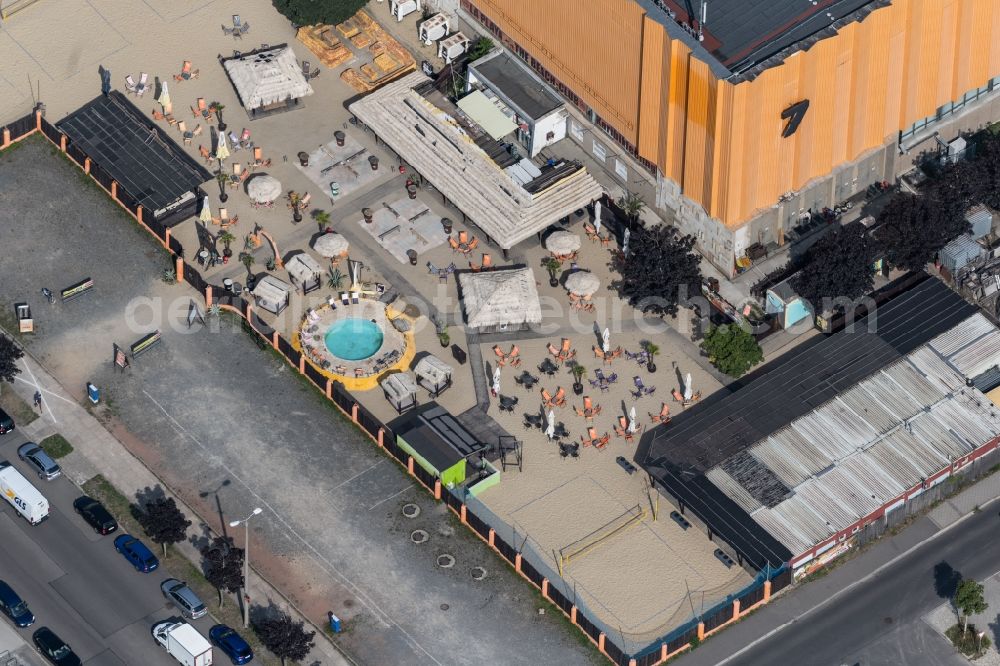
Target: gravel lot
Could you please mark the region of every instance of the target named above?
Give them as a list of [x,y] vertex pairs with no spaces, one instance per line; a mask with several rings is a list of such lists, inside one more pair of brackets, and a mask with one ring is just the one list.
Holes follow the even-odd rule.
[[[252,525],[251,562],[318,623],[332,610],[346,620],[347,631],[337,638],[360,663],[505,664],[580,664],[597,658],[538,595],[428,495],[270,351],[262,351],[226,316],[209,330],[188,331],[183,322],[193,291],[159,281],[167,258],[149,236],[44,143],[32,140],[0,157],[0,277],[3,321],[10,322],[11,302],[29,300],[39,332],[26,343],[30,350],[67,388],[82,399],[86,380],[101,386],[108,427],[206,520],[214,524],[245,516],[255,505],[266,510]],[[163,330],[163,342],[136,360],[125,374],[113,372],[112,342],[126,346],[154,327]],[[54,291],[87,277],[96,281],[94,291],[68,303],[47,304],[38,292],[43,285]],[[417,518],[404,518],[400,509],[410,501],[422,508]],[[457,560],[452,568],[438,568],[436,558],[448,552]],[[410,541],[411,531],[425,529],[430,538],[419,546]],[[480,565],[489,573],[483,581],[474,581],[469,570]]]

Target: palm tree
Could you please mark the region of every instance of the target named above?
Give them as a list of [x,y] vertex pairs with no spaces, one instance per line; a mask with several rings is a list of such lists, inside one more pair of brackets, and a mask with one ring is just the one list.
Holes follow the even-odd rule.
[[328,269],[327,284],[331,289],[336,290],[341,289],[343,281],[347,277],[337,268],[332,267]]
[[222,231],[216,239],[224,244],[224,256],[228,257],[232,255],[232,252],[230,246],[232,242],[236,240],[235,236],[228,231]]
[[242,253],[240,258],[242,263],[246,267],[248,274],[248,280],[252,277],[252,273],[251,268],[255,263],[255,259],[252,254],[248,253]]
[[652,373],[656,371],[656,366],[654,362],[655,356],[659,354],[660,350],[657,345],[650,341],[643,341],[641,345],[648,355],[647,370]]
[[219,196],[220,202],[224,203],[228,200],[228,196],[225,190],[226,185],[229,181],[229,176],[222,170],[221,161],[220,162],[220,166],[215,176],[220,188],[220,194]]
[[631,221],[634,222],[645,208],[645,202],[636,194],[629,192],[626,195],[620,198],[618,204],[624,211]]
[[313,214],[314,221],[316,221],[319,227],[320,232],[324,231],[329,225],[331,220],[331,216],[329,212],[322,210],[316,210]]
[[550,285],[554,287],[558,285],[557,273],[560,269],[562,265],[560,261],[551,256],[546,258],[542,262],[542,266],[546,269],[550,276]]

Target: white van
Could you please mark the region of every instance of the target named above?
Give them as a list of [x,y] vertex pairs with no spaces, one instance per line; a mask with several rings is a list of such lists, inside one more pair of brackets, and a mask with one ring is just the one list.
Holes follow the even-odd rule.
[[33,525],[37,525],[49,516],[49,504],[46,498],[6,460],[0,464],[0,492],[5,500],[9,502],[20,515]]

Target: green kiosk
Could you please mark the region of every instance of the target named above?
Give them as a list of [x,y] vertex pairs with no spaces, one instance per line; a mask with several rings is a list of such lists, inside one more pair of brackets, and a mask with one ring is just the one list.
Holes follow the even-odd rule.
[[391,422],[389,426],[396,435],[396,445],[414,457],[415,462],[428,473],[440,479],[443,485],[449,488],[458,488],[467,482],[467,462],[474,457],[472,472],[478,472],[478,468],[485,462],[480,454],[485,454],[486,444],[481,443],[470,433],[446,410],[435,403],[431,402],[407,413]]

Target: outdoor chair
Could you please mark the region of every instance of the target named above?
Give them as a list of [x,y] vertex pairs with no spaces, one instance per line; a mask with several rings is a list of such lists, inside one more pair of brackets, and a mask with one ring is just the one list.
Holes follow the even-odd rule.
[[240,15],[233,15],[233,27],[231,33],[234,37],[242,38],[243,34],[244,34],[242,21]]
[[271,160],[269,159],[265,160],[262,155],[262,147],[254,147],[253,150],[254,161],[253,164],[256,167],[267,167],[271,165]]
[[184,61],[180,74],[173,75],[174,80],[180,82],[191,78],[191,71],[192,65],[191,61]]
[[588,239],[595,243],[600,238],[598,233],[595,228],[591,223],[587,222],[584,225],[584,229]]
[[142,72],[140,76],[140,80],[136,86],[136,92],[135,90],[137,96],[142,96],[145,92],[147,88],[148,73]]
[[670,421],[669,412],[669,407],[666,403],[662,403],[660,414],[656,414],[649,412],[648,413],[650,417],[651,423],[665,423]]
[[605,355],[601,347],[594,345],[593,350],[595,358],[601,359],[602,361],[605,360]]
[[612,240],[612,236],[609,234],[599,238],[603,248],[608,248]]
[[547,344],[547,349],[550,354],[558,360],[561,360],[559,350],[550,343]]
[[312,80],[316,78],[320,75],[321,71],[321,69],[317,67],[317,68],[312,71],[308,76],[308,80]]
[[468,231],[459,231],[458,245],[468,245]]
[[556,395],[552,399],[552,404],[558,407],[564,407],[566,404],[566,393],[563,387],[558,387]]
[[505,365],[507,360],[506,358],[506,354],[502,351],[498,345],[493,346],[493,350],[498,359],[497,363],[501,368]]
[[610,436],[607,432],[594,442],[594,446],[599,450],[604,449],[610,440]]
[[229,36],[234,34],[234,29],[226,26],[224,24],[221,26],[224,36]]
[[208,149],[201,145],[200,144],[199,149],[200,156],[205,159],[207,163],[213,162],[211,154]]
[[459,245],[455,240],[454,238],[450,237],[449,236],[448,242],[453,252],[457,251],[461,251]]
[[553,398],[546,389],[542,388],[540,392],[543,404],[543,408],[550,408],[554,406]]
[[242,164],[238,162],[234,162],[232,165],[232,175],[229,181],[230,189],[237,189],[243,178],[243,171]]
[[129,92],[135,94],[137,93],[137,85],[132,76],[133,75],[127,75],[125,78],[125,82],[126,92]]
[[630,392],[634,398],[638,398],[644,395],[651,395],[655,392],[656,388],[655,386],[651,387],[646,387],[639,376],[635,376],[633,380],[636,390]]
[[200,136],[203,130],[202,125],[199,123],[192,132],[192,136]]
[[613,428],[615,435],[619,437],[625,438],[627,435],[625,428],[620,425],[615,425]]
[[599,439],[597,435],[596,431],[594,427],[588,427],[586,436],[581,436],[581,441],[584,447],[586,447],[596,443]]
[[479,243],[479,239],[477,237],[473,237],[469,243],[466,249],[466,253],[471,252],[477,248]]
[[152,111],[152,115],[154,119],[154,120],[161,121],[165,120],[166,116],[162,113],[155,109]]
[[311,63],[308,61],[302,61],[301,66],[301,70],[304,77],[308,77],[311,69]]
[[563,362],[570,360],[576,357],[576,350],[570,350],[571,342],[569,338],[562,338],[561,348],[558,353],[560,358]]
[[507,355],[507,359],[511,366],[515,368],[521,366],[521,360],[519,356],[519,349],[517,345],[513,345],[510,352]]

